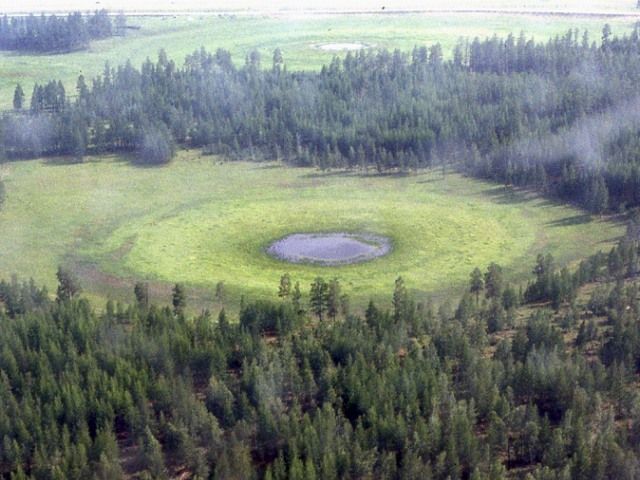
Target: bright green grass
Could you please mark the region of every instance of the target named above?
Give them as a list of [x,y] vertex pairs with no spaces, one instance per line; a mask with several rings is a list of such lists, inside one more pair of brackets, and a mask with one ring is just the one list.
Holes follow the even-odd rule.
[[357,42],[383,48],[409,50],[415,46],[440,42],[448,56],[460,37],[470,38],[523,32],[541,41],[574,28],[590,30],[592,39],[599,40],[602,27],[608,21],[617,35],[629,32],[633,24],[633,18],[584,18],[504,15],[494,14],[438,14],[399,15],[395,14],[375,15],[242,16],[232,17],[205,16],[183,17],[132,17],[129,23],[141,25],[141,29],[123,38],[115,38],[92,43],[90,51],[59,55],[18,55],[0,51],[0,108],[10,108],[16,83],[21,83],[29,99],[34,82],[42,83],[52,79],[62,79],[69,93],[73,94],[78,75],[83,74],[90,79],[102,72],[106,61],[115,66],[129,59],[136,67],[148,57],[154,59],[162,48],[181,65],[185,56],[202,46],[212,51],[219,47],[228,49],[237,63],[242,64],[247,53],[254,49],[261,51],[264,66],[269,68],[274,48],[282,48],[288,69],[315,69],[329,62],[334,54],[343,52],[325,52],[317,47],[328,43]]
[[[254,297],[274,297],[279,278],[285,271],[301,284],[304,293],[315,276],[338,277],[356,304],[361,306],[369,297],[387,297],[398,274],[418,296],[449,293],[462,287],[472,269],[495,261],[507,267],[511,279],[523,279],[528,275],[538,251],[552,252],[562,265],[609,246],[624,231],[620,226],[600,220],[592,221],[575,210],[537,198],[526,199],[520,194],[506,194],[504,188],[454,175],[429,172],[406,176],[360,176],[353,174],[322,174],[310,169],[293,169],[250,163],[218,163],[214,157],[200,157],[183,151],[171,165],[161,168],[140,169],[112,157],[77,165],[48,165],[40,161],[19,162],[2,166],[9,198],[0,216],[0,278],[16,272],[54,288],[56,266],[61,263],[76,268],[89,295],[129,300],[134,279],[151,280],[154,292],[166,297],[171,282],[185,282],[196,297],[192,304],[207,305],[217,281],[224,281],[232,304],[242,292]],[[331,267],[286,264],[263,253],[270,242],[292,232],[364,231],[390,236],[395,247],[390,255],[358,265]]]

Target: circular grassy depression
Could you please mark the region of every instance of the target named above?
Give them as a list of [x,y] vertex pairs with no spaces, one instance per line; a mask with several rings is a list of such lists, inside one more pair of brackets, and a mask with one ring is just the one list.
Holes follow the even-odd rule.
[[[579,238],[583,243],[583,252],[592,251],[609,235],[610,224],[584,220],[578,211],[536,198],[528,200],[507,192],[501,187],[453,175],[442,178],[432,171],[410,176],[362,176],[350,174],[320,174],[312,170],[279,168],[248,164],[203,165],[200,171],[207,174],[202,180],[193,173],[197,163],[179,162],[166,170],[135,173],[170,179],[173,200],[162,207],[140,208],[141,214],[120,223],[96,246],[81,254],[97,260],[101,270],[112,275],[166,282],[184,282],[195,287],[210,289],[219,281],[224,281],[230,296],[274,297],[280,276],[287,272],[306,293],[314,277],[339,278],[345,291],[358,303],[373,298],[388,297],[399,274],[416,293],[441,293],[459,288],[467,282],[471,270],[477,266],[482,268],[494,261],[503,265],[512,276],[527,277],[538,251],[552,252],[560,262],[575,260],[581,254],[574,248]],[[392,249],[388,254],[362,263],[327,266],[309,263],[289,263],[268,255],[267,250],[275,241],[299,232],[309,233],[340,232],[355,234],[368,232],[388,238]],[[149,180],[137,179],[146,185]]]
[[[145,280],[153,282],[154,301],[165,302],[173,282],[186,282],[192,307],[197,310],[211,304],[216,283],[224,280],[231,308],[241,296],[275,298],[280,276],[287,271],[305,294],[315,277],[338,278],[354,304],[365,305],[369,298],[389,300],[396,276],[402,275],[408,287],[421,296],[458,291],[468,282],[470,271],[477,266],[483,268],[495,261],[504,266],[510,279],[529,279],[537,252],[552,253],[560,266],[611,246],[624,231],[624,227],[598,218],[592,219],[575,209],[508,191],[503,187],[451,174],[443,178],[439,172],[422,172],[416,175],[396,176],[363,175],[335,172],[325,174],[309,169],[284,168],[272,164],[220,163],[216,157],[202,157],[193,152],[180,152],[174,162],[162,168],[141,169],[115,158],[93,158],[82,164],[52,166],[40,161],[7,163],[2,169],[8,197],[0,213],[0,278],[8,278],[15,271],[55,290],[57,265],[75,268],[87,296],[131,301],[134,281]],[[353,265],[326,266],[288,263],[269,256],[266,251],[274,241],[298,232],[372,233],[388,238],[392,247],[390,254]]]
[[[207,204],[158,221],[127,225],[113,234],[122,240],[133,239],[132,246],[121,262],[132,272],[158,279],[200,283],[224,281],[229,285],[237,285],[255,289],[275,288],[281,273],[288,272],[296,279],[308,284],[318,275],[339,277],[356,291],[373,292],[384,284],[391,285],[399,273],[418,286],[429,290],[444,282],[453,282],[465,276],[478,263],[494,257],[509,261],[534,240],[534,231],[525,223],[518,224],[518,211],[505,209],[499,217],[492,218],[489,211],[481,205],[468,206],[468,211],[457,212],[448,206],[432,202],[420,203],[408,200],[401,204],[353,204],[345,199],[308,200],[292,202],[271,199],[239,205]],[[266,250],[274,241],[294,232],[323,232],[332,231],[374,231],[391,239],[394,247],[390,254],[362,264],[345,265],[329,268],[316,265],[290,264],[266,255]]]

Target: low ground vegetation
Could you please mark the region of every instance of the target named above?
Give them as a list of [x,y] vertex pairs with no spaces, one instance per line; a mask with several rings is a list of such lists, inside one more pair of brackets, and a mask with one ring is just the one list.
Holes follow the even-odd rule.
[[[269,299],[280,276],[287,271],[305,286],[318,276],[339,278],[357,308],[364,308],[369,299],[383,297],[399,271],[421,301],[431,294],[440,297],[461,290],[473,265],[484,265],[499,258],[509,279],[522,280],[528,276],[528,263],[540,252],[551,252],[559,265],[568,265],[612,243],[624,233],[624,227],[616,221],[585,214],[528,193],[447,173],[444,178],[440,170],[389,176],[332,173],[324,174],[313,169],[290,169],[277,164],[220,163],[220,158],[182,151],[173,162],[160,168],[140,168],[119,157],[88,158],[83,164],[34,161],[5,164],[2,169],[7,195],[0,214],[0,271],[6,277],[18,271],[55,291],[55,275],[59,264],[64,264],[79,276],[87,294],[101,304],[108,298],[126,300],[136,280],[151,281],[151,300],[165,299],[173,281],[189,284],[194,310],[220,304],[215,295],[216,284],[224,281],[226,306],[237,308],[241,295]],[[394,245],[390,254],[366,263],[333,267],[285,263],[266,254],[269,244],[292,232],[351,231],[372,232],[389,237]]]

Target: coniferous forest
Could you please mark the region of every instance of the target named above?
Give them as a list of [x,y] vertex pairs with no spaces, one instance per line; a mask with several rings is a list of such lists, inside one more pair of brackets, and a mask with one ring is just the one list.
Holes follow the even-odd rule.
[[[359,170],[380,174],[440,166],[506,185],[533,189],[596,213],[623,212],[630,218],[627,234],[615,248],[561,269],[550,254],[535,258],[527,285],[512,284],[499,263],[473,269],[463,295],[435,305],[416,301],[401,276],[388,288],[389,307],[371,302],[363,313],[350,308],[348,293],[337,278],[318,278],[310,285],[301,285],[294,276],[283,275],[271,300],[242,300],[238,315],[219,311],[190,314],[188,287],[177,282],[163,305],[151,303],[148,283],[136,282],[129,303],[90,304],[72,271],[59,268],[55,293],[18,276],[0,283],[0,479],[29,479],[337,479],[640,479],[640,286],[637,281],[640,270],[640,113],[640,26],[629,36],[615,37],[606,25],[598,42],[575,30],[542,44],[521,36],[459,42],[449,60],[438,45],[416,48],[411,52],[365,51],[336,58],[319,72],[289,72],[280,49],[266,60],[254,51],[237,67],[228,52],[197,50],[178,65],[163,52],[141,65],[106,66],[98,78],[78,78],[76,90],[69,93],[58,79],[35,87],[28,97],[18,84],[11,109],[0,120],[0,156],[7,161],[58,155],[80,163],[86,155],[117,152],[143,166],[168,163],[177,148],[195,148],[230,159],[279,160],[290,166]],[[99,12],[92,17],[30,17],[0,21],[0,48],[68,51],[113,32],[109,17]],[[50,35],[60,38],[59,45],[40,41]],[[6,197],[0,180],[0,210]]]
[[77,12],[64,16],[48,15],[9,16],[5,15],[0,19],[0,50],[9,50],[21,52],[56,53],[64,53],[80,49],[86,48],[91,40],[97,40],[107,38],[117,33],[122,35],[126,26],[126,18],[121,14],[113,21],[106,10],[100,10],[88,15],[83,15]]
[[1,123],[4,154],[9,159],[66,154],[80,160],[86,153],[133,152],[138,163],[155,164],[169,161],[176,145],[199,148],[231,158],[278,159],[291,165],[373,170],[380,172],[450,164],[470,174],[511,185],[531,187],[597,213],[640,206],[640,170],[637,145],[640,60],[640,36],[638,28],[629,36],[615,37],[606,25],[597,43],[575,30],[541,44],[521,36],[459,42],[450,60],[444,60],[441,46],[417,47],[411,52],[363,51],[335,60],[318,72],[289,72],[281,52],[276,50],[271,59],[262,59],[257,51],[248,55],[243,66],[237,68],[228,52],[197,50],[179,66],[161,51],[156,61],[147,60],[139,69],[129,63],[115,67],[106,65],[102,75],[92,80],[79,76],[75,92],[66,92],[59,80],[35,86],[29,98],[18,85],[14,98],[14,111],[5,113]]
[[[184,286],[175,284],[169,306],[150,305],[146,283],[136,284],[130,305],[109,303],[99,315],[81,295],[81,286],[70,272],[60,268],[54,301],[46,290],[16,278],[0,284],[2,334],[0,338],[0,474],[10,479],[118,479],[135,471],[137,478],[159,479],[172,477],[242,479],[433,478],[508,479],[634,479],[640,475],[640,398],[637,387],[640,350],[638,271],[640,244],[629,237],[616,248],[583,261],[574,272],[555,269],[552,256],[539,256],[532,268],[532,279],[524,292],[507,283],[498,264],[471,273],[468,290],[455,306],[415,303],[401,277],[390,288],[391,310],[370,303],[364,315],[352,315],[337,280],[317,279],[308,292],[286,274],[277,289],[279,300],[244,303],[237,322],[221,310],[215,319],[207,310],[194,317],[186,316],[187,296]],[[576,294],[585,286],[596,286],[585,303],[576,302]],[[515,328],[514,319],[528,306],[528,316]]]

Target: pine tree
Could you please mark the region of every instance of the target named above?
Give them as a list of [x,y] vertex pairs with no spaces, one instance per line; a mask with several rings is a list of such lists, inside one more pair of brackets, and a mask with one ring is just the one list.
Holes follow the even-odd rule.
[[272,69],[274,73],[280,73],[284,64],[284,61],[281,49],[280,48],[276,48],[273,53],[273,62]]
[[475,294],[476,300],[476,305],[479,300],[479,295],[484,287],[484,283],[482,273],[479,268],[476,267],[471,274],[469,291],[473,294]]
[[290,274],[286,273],[281,276],[280,281],[278,292],[278,296],[282,299],[288,298],[291,293],[291,280],[289,275]]
[[308,456],[304,464],[304,479],[307,480],[315,480],[317,479],[317,475],[315,466],[312,459]]
[[399,321],[407,312],[408,302],[409,302],[407,290],[405,286],[403,278],[400,275],[395,281],[395,283],[392,301],[394,320]]
[[22,110],[25,95],[23,90],[20,84],[17,84],[14,92],[13,103],[13,108],[16,110]]
[[154,479],[161,479],[166,478],[165,467],[160,444],[147,425],[144,431],[141,448],[140,449],[140,461],[142,468],[148,471]]
[[71,271],[60,266],[57,271],[56,275],[58,280],[57,297],[57,301],[62,302],[69,301],[82,291],[75,276]]
[[292,299],[292,303],[297,314],[300,315],[304,313],[304,309],[302,305],[302,294],[300,288],[299,282],[296,282],[293,291],[291,295]]
[[597,177],[592,181],[589,189],[588,190],[587,206],[591,212],[601,215],[608,209],[609,203],[609,193],[605,181],[601,175],[597,175]]
[[334,322],[339,311],[341,300],[341,290],[340,283],[336,277],[329,282],[327,292],[327,314]]
[[149,299],[148,284],[144,282],[136,282],[134,289],[134,293],[136,300],[137,304],[142,308],[147,308],[149,303]]
[[485,272],[484,280],[486,296],[488,298],[496,298],[500,296],[502,292],[503,284],[503,279],[502,268],[495,263],[491,263],[488,268],[486,274]]
[[322,322],[323,316],[327,309],[327,296],[328,286],[324,279],[318,276],[311,285],[309,301],[312,313],[317,316],[320,321]]
[[218,303],[224,303],[226,295],[225,286],[223,281],[220,281],[216,283],[215,294],[215,298]]
[[186,296],[183,285],[179,283],[176,283],[173,288],[172,295],[172,304],[174,308],[174,315],[182,315],[186,306]]

